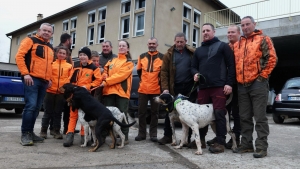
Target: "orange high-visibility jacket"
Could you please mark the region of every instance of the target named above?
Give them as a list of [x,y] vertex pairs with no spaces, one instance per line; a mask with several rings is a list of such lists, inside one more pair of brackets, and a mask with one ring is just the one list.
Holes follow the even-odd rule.
[[239,84],[247,84],[251,83],[260,76],[263,78],[267,79],[276,65],[277,59],[276,53],[272,41],[269,36],[264,36],[261,30],[255,30],[249,37],[241,36],[240,41],[234,44],[234,51],[236,67],[236,78]]
[[47,90],[47,92],[56,94],[60,94],[59,88],[63,86],[64,84],[69,83],[69,78],[71,74],[72,70],[72,65],[65,60],[61,60],[57,59],[56,60],[52,65],[52,76],[51,78],[52,84]]
[[132,84],[132,71],[134,66],[132,60],[127,58],[126,55],[122,54],[118,54],[118,57],[114,58],[113,59],[108,61],[104,68],[103,76],[106,76],[105,83],[105,85],[103,89],[103,95],[117,94],[118,96],[130,99],[130,95]]
[[50,80],[52,73],[52,68],[51,63],[52,65],[54,55],[53,48],[49,41],[45,42],[42,38],[37,35],[33,37],[26,37],[21,43],[17,53],[15,57],[16,61],[16,63],[19,69],[22,76],[29,75],[33,76],[34,77],[46,80]]
[[149,52],[141,54],[138,58],[137,68],[137,72],[140,78],[139,88],[138,91],[139,93],[148,94],[159,94],[161,93],[160,80],[160,70],[161,70],[163,54],[156,51],[154,52]]

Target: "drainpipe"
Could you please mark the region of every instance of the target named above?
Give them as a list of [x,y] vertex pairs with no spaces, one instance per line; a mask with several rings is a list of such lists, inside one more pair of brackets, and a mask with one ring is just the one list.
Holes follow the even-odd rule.
[[155,24],[155,14],[156,4],[156,0],[153,0],[152,15],[152,22],[151,33],[151,37],[154,37],[154,32],[155,26],[154,28]]
[[10,44],[9,57],[8,63],[10,63],[11,55],[12,42],[12,38],[11,38],[7,35],[6,35],[10,40]]

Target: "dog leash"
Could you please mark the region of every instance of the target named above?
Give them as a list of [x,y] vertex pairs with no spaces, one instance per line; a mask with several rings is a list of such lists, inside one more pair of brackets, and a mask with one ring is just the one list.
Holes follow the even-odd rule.
[[[189,98],[191,94],[192,93],[197,89],[196,84],[199,82],[200,85],[204,85],[206,83],[206,79],[203,75],[199,73],[198,76],[198,78],[199,80],[194,82],[194,84],[191,90],[188,95]],[[204,80],[204,83],[200,83],[200,79],[202,76]]]

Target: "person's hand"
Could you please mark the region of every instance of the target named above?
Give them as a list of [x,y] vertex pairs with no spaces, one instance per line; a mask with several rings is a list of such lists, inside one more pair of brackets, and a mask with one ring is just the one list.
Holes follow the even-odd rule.
[[86,89],[87,89],[86,86],[81,86]]
[[168,94],[169,92],[169,90],[164,90],[163,92],[164,94]]
[[226,85],[224,86],[224,90],[223,90],[225,95],[228,95],[232,93],[232,87],[228,85]]
[[199,79],[199,73],[196,73],[194,76],[194,80],[196,83]]
[[50,79],[48,83],[48,87],[49,89],[52,85],[52,81]]
[[29,75],[25,75],[24,77],[24,81],[27,86],[31,86],[35,84],[34,83],[32,77]]

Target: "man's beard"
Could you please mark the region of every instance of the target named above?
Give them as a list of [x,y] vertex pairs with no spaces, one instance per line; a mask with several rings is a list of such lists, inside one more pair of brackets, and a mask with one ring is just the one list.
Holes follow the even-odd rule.
[[156,51],[156,48],[149,48],[149,51],[152,52]]

